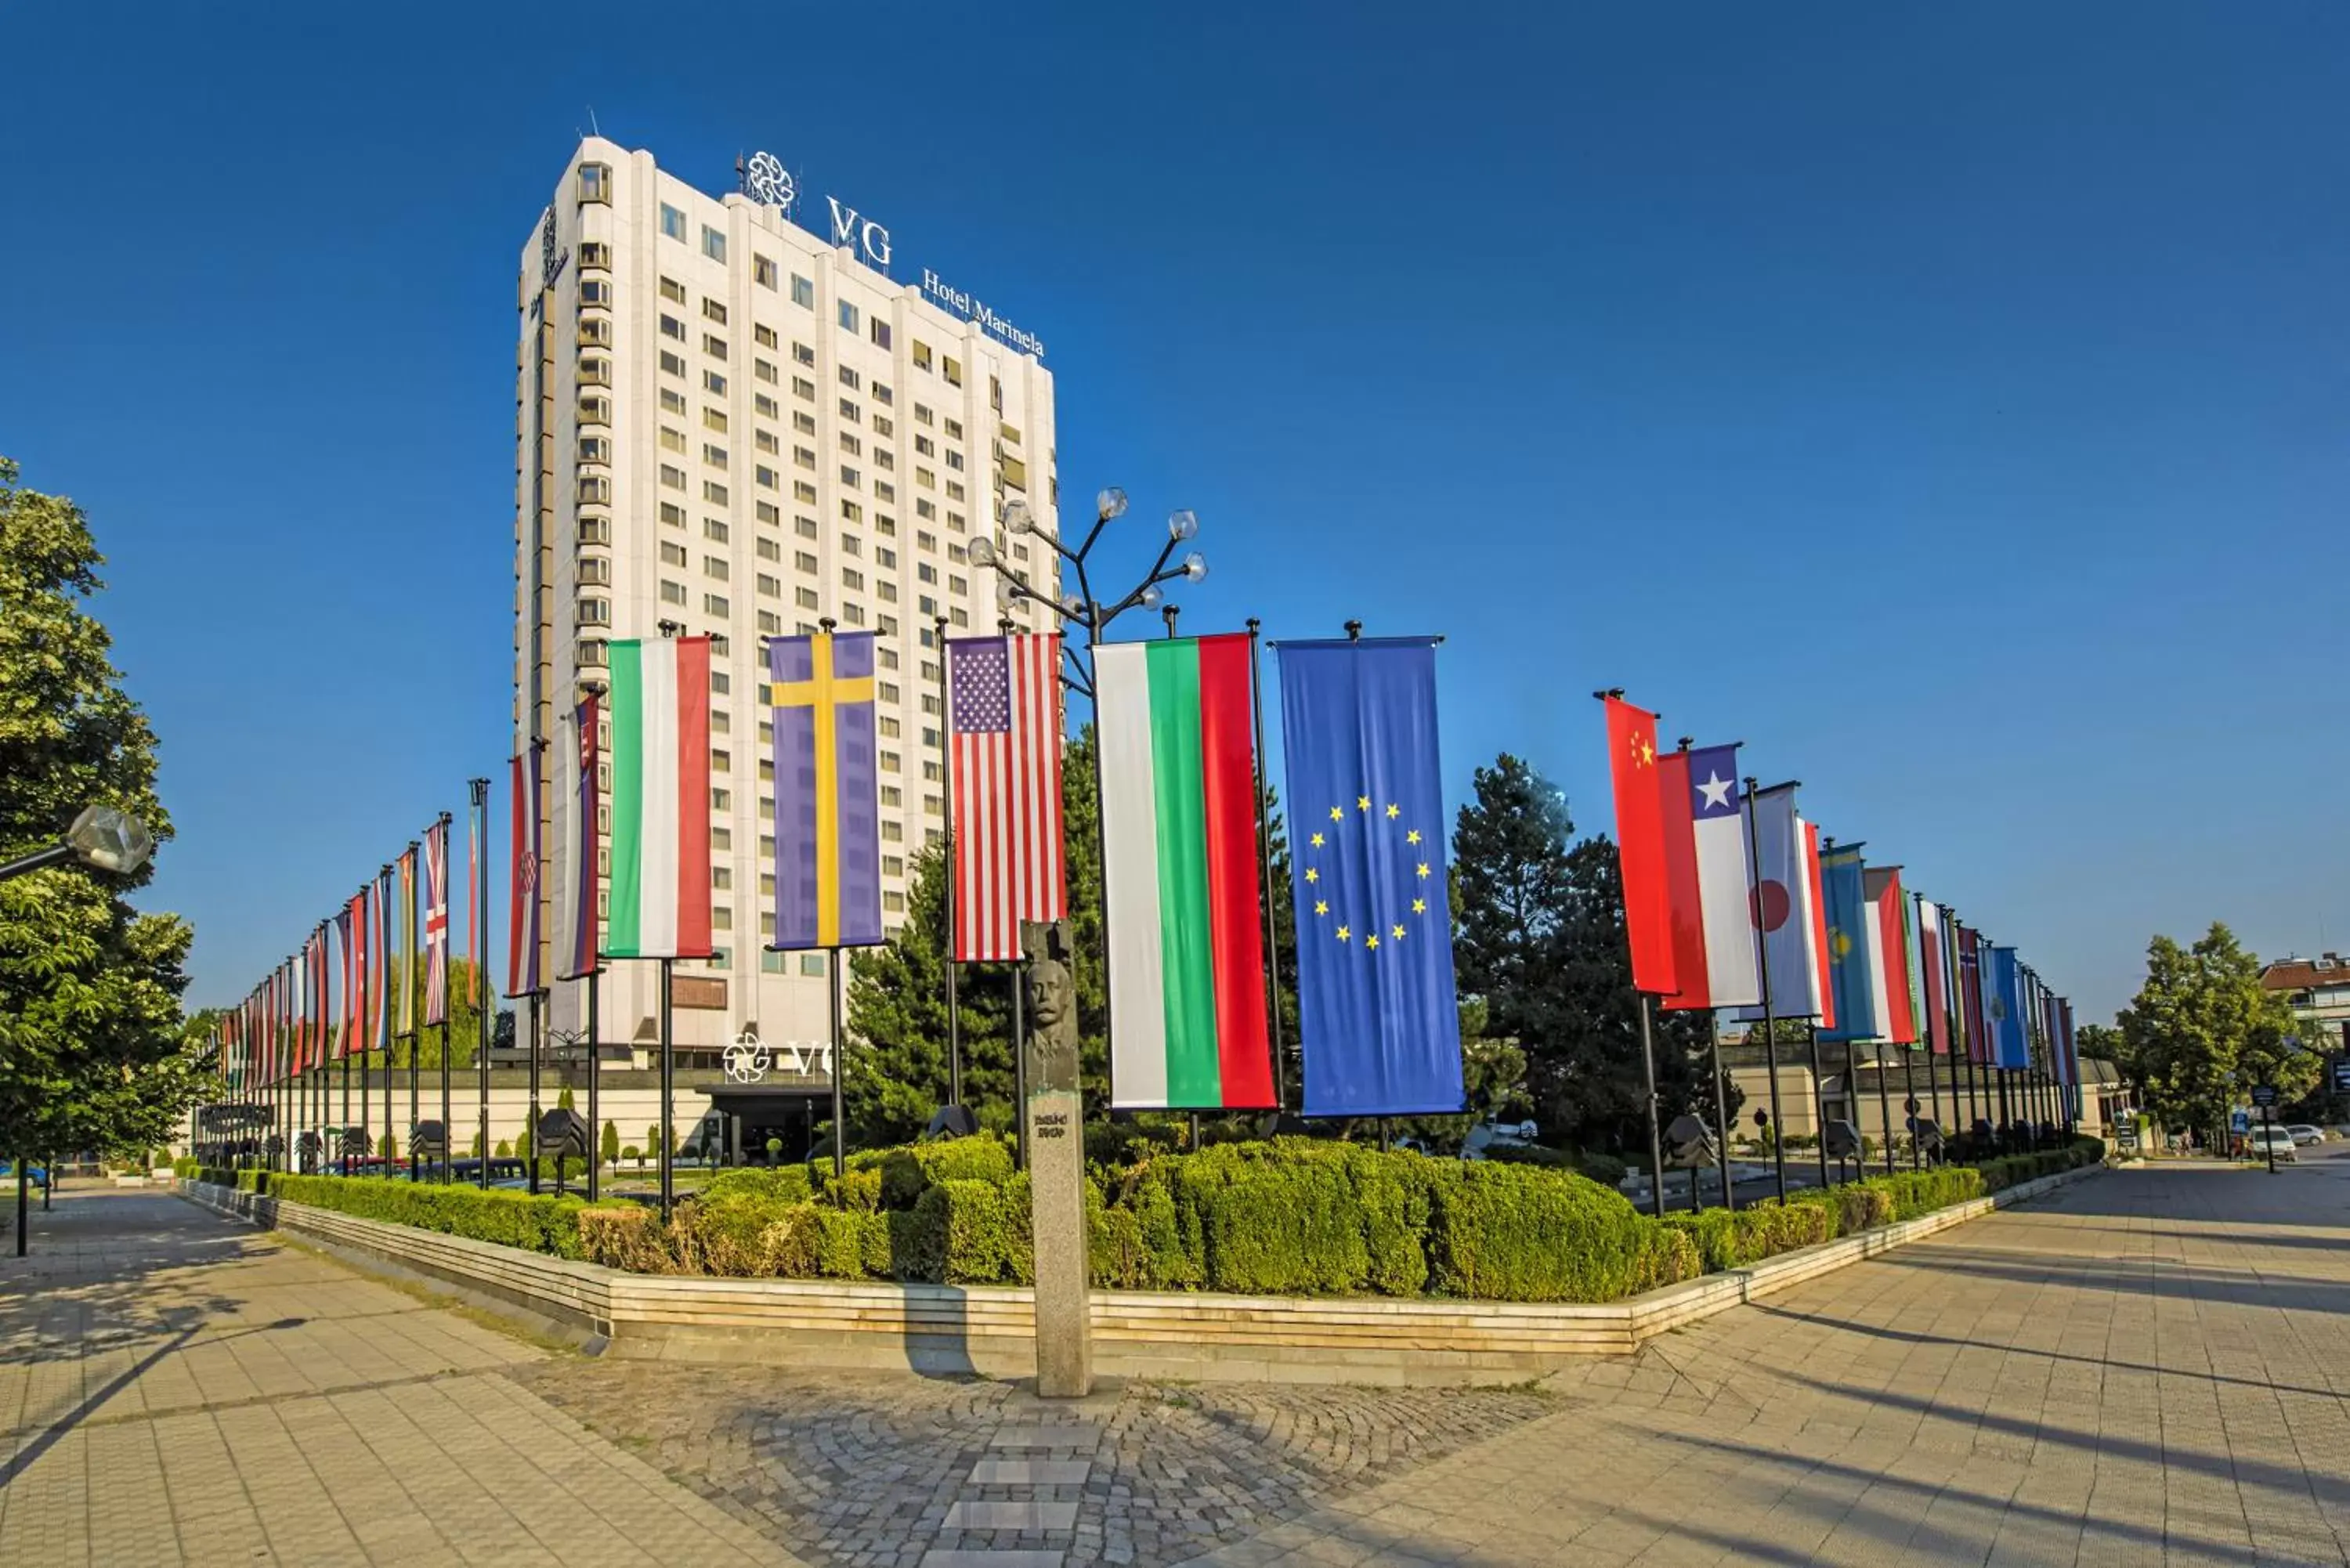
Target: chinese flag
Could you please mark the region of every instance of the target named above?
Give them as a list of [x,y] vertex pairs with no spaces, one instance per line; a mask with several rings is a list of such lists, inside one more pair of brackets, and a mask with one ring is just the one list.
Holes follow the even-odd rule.
[[1669,873],[1663,826],[1654,714],[1610,695],[1606,703],[1622,882],[1635,990],[1668,996],[1679,991],[1670,922]]

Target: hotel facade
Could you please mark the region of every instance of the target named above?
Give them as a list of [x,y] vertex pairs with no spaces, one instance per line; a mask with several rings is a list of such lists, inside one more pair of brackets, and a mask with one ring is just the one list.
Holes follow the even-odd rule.
[[[594,137],[580,143],[519,257],[514,732],[518,750],[541,742],[543,975],[552,976],[569,926],[555,898],[576,843],[575,802],[559,788],[579,692],[602,682],[609,639],[713,636],[710,801],[714,956],[674,966],[673,1038],[681,1067],[707,1066],[748,1027],[769,1045],[814,1048],[828,1041],[830,1003],[822,956],[766,951],[774,932],[774,779],[762,638],[816,630],[819,618],[877,633],[884,924],[904,920],[914,855],[946,826],[941,631],[1045,628],[1041,606],[999,607],[993,574],[969,564],[970,543],[983,535],[1041,593],[1058,597],[1057,557],[1044,539],[1004,535],[1005,503],[1024,500],[1041,533],[1058,535],[1054,390],[1036,340],[929,269],[899,265],[890,232],[841,198],[800,192],[772,157],[752,160],[736,192],[714,197],[657,165],[651,154]],[[657,965],[617,960],[599,986],[599,1044],[646,1047],[656,1038]],[[543,1022],[563,1039],[585,1028],[585,985],[554,980]],[[599,781],[599,868],[608,874],[608,779]]]

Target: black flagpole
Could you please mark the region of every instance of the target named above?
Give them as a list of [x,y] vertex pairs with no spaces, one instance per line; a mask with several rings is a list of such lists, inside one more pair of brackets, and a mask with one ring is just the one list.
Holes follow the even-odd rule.
[[487,801],[491,780],[484,777],[470,781],[473,821],[472,826],[476,876],[475,895],[474,972],[477,1015],[476,1043],[478,1095],[477,1159],[477,1186],[484,1190],[489,1187],[490,1132],[490,1021],[494,993],[487,982],[486,960],[489,890],[489,848],[487,841]]
[[845,1071],[842,1011],[843,949],[837,947],[827,950],[827,971],[831,1027],[831,1109],[834,1177],[837,1179],[845,1174],[846,1139],[844,1076]]
[[[412,1028],[409,1035],[408,1063],[411,1084],[410,1104],[411,1118],[408,1148],[409,1176],[411,1182],[422,1179],[417,1154],[416,1134],[421,1116],[421,1073],[418,1060],[424,1024],[421,1022],[424,998],[423,986],[412,974],[405,977],[403,982],[416,984],[416,1015],[411,1018]],[[410,862],[421,873],[422,865],[416,857],[418,841],[409,842]],[[411,937],[414,932],[414,890],[411,887],[408,917]],[[412,970],[416,944],[411,940],[409,944]]]
[[[347,1142],[351,1109],[351,1067],[352,1042],[346,1038],[340,1064],[340,1113],[338,1117],[337,1167],[342,1176],[348,1177],[350,1173],[348,1150]],[[366,1009],[363,997],[357,1012],[356,1026],[364,1030]],[[365,892],[362,888],[360,908],[363,913],[367,907]],[[365,963],[366,950],[363,939],[359,962]]]
[[[588,1078],[588,1105],[591,1136],[600,1136],[599,1083],[600,1077],[600,1057],[598,1043],[600,964],[587,973],[586,1035]],[[600,1190],[598,1165],[600,1155],[600,1145],[596,1157],[590,1159],[588,1180],[588,1196],[591,1202],[598,1199]],[[534,1066],[536,1061],[537,1042],[534,1036],[532,1046]],[[533,1092],[533,1116],[536,1113],[536,1093]],[[531,1163],[535,1179],[536,1159]]]
[[451,1180],[453,1154],[451,1050],[453,1025],[451,1014],[450,982],[453,964],[451,920],[454,904],[450,875],[452,814],[443,811],[440,815],[443,865],[442,888],[443,899],[442,965],[440,1001],[442,1033],[440,1064],[442,1151],[439,1179],[444,1185]]
[[1903,1056],[1905,1083],[1905,1124],[1910,1132],[1913,1171],[1922,1168],[1922,1152],[1917,1128],[1918,1110],[1916,1106],[1914,1075],[1914,1049],[1906,1049]]
[[540,1177],[535,1145],[541,1114],[541,1077],[539,1035],[542,1019],[539,999],[535,994],[527,1000],[526,1020],[529,1027],[528,1053],[526,1141],[532,1144],[531,1156],[526,1161],[526,1190],[535,1197],[540,1191]]
[[1820,1050],[1819,1030],[1815,1020],[1807,1023],[1809,1054],[1814,1090],[1814,1109],[1818,1145],[1817,1150],[1820,1184],[1824,1189],[1831,1185],[1828,1170],[1828,1159],[1825,1145],[1825,1084]]
[[960,1106],[963,1101],[959,995],[959,964],[955,957],[957,909],[954,830],[954,797],[955,784],[953,724],[949,687],[947,617],[934,617],[934,639],[940,656],[938,682],[943,746],[942,766],[944,821],[946,825],[944,871],[945,883],[945,971],[949,1044],[949,1078],[947,1104]]
[[[672,1019],[672,958],[658,959],[659,1075],[660,1100],[660,1199],[658,1207],[664,1225],[669,1220],[674,1200],[673,1167],[673,1061],[671,1047]],[[533,1156],[535,1163],[538,1151],[534,1144]]]
[[1251,699],[1254,733],[1254,756],[1265,950],[1268,1020],[1276,1091],[1276,1116],[1288,1107],[1285,1053],[1280,1002],[1278,940],[1270,827],[1270,809],[1265,774],[1264,721],[1260,670],[1260,619],[1252,616],[1244,622],[1250,638]]
[[1636,992],[1638,1001],[1641,1044],[1646,1088],[1647,1116],[1651,1154],[1652,1211],[1659,1218],[1664,1214],[1664,1194],[1661,1142],[1651,1029],[1651,1000],[1647,992]]
[[[1714,1012],[1710,1009],[1704,1013],[1708,1027],[1710,1071],[1712,1078],[1719,1172],[1724,1209],[1734,1211],[1726,1102],[1720,1053],[1719,1025]],[[1690,1176],[1692,1213],[1699,1210],[1700,1178],[1693,1168]],[[1691,737],[1681,737],[1677,747],[1685,755],[1694,742]],[[1762,956],[1759,940],[1755,949],[1759,970]]]
[[[1778,1199],[1783,1206],[1787,1196],[1784,1142],[1786,1134],[1781,1108],[1779,1075],[1770,968],[1766,943],[1758,943],[1766,1067],[1769,1077],[1774,1170]],[[1759,909],[1761,881],[1754,803],[1757,780],[1750,774],[1744,780],[1750,885],[1754,888]],[[1796,918],[1791,889],[1788,919]]]

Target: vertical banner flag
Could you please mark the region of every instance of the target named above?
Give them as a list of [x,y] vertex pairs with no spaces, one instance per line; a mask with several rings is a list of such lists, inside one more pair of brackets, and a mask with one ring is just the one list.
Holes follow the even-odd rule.
[[1814,986],[1818,1005],[1816,1025],[1823,1030],[1835,1028],[1838,1014],[1832,965],[1826,898],[1818,831],[1814,824],[1798,820],[1803,838],[1814,970]]
[[1635,990],[1669,996],[1681,990],[1675,964],[1657,756],[1655,714],[1610,695],[1605,701],[1622,886]]
[[1056,633],[951,639],[945,643],[952,807],[951,837],[955,919],[951,958],[960,963],[1018,959],[1020,922],[1055,920],[1066,917],[1061,797],[1062,731],[1059,671],[1062,641]]
[[[1287,642],[1278,648],[1289,806],[1305,841],[1293,850],[1298,878],[1295,905],[1306,1116],[1457,1114],[1465,1099],[1449,909],[1446,818],[1441,792],[1433,639]],[[1650,849],[1656,849],[1652,719],[1650,753],[1636,776],[1648,782]],[[1666,938],[1659,909],[1653,941]]]
[[1977,932],[1961,925],[1954,927],[1956,935],[1958,1007],[1968,1060],[1978,1064],[1988,1064],[1991,1059],[1981,982],[1982,970],[1981,945]]
[[464,994],[467,1005],[479,1008],[482,1001],[481,988],[486,987],[484,938],[487,910],[481,909],[480,874],[486,851],[487,815],[485,793],[482,805],[469,804],[468,828],[468,856],[466,865],[466,930],[465,955],[471,961]]
[[775,797],[775,933],[771,947],[783,950],[873,946],[882,941],[874,633],[820,633],[770,639],[767,649],[773,716]]
[[417,929],[416,925],[417,852],[413,846],[402,851],[396,863],[397,882],[396,914],[400,934],[400,954],[399,965],[399,996],[396,1033],[412,1038],[416,1033],[415,1012]]
[[1878,1037],[1891,1044],[1910,1047],[1918,1042],[1914,1001],[1908,981],[1910,968],[1907,917],[1908,902],[1902,890],[1898,867],[1870,867],[1864,870],[1865,921],[1870,946],[1872,1002],[1879,1027]]
[[321,1059],[328,1059],[344,1054],[352,1033],[357,1009],[359,978],[357,940],[358,900],[355,896],[334,918],[333,924],[338,947],[339,967],[335,1029]]
[[372,938],[368,886],[363,886],[351,900],[352,934],[354,944],[352,972],[354,983],[349,1028],[346,1032],[341,1054],[348,1057],[361,1048],[377,979],[370,962]]
[[2058,1045],[2056,1059],[2060,1080],[2072,1093],[2070,1102],[2075,1117],[2081,1113],[2080,1089],[2082,1079],[2074,1033],[2073,1009],[2069,999],[2059,998],[2056,1004],[2057,1014]]
[[1823,848],[1820,859],[1825,902],[1828,953],[1835,1022],[1821,1031],[1823,1039],[1849,1042],[1884,1038],[1885,1021],[1877,1011],[1875,964],[1868,931],[1869,907],[1864,886],[1864,865],[1859,843]]
[[[1105,887],[1107,909],[1112,1105],[1117,1107],[1260,1108],[1275,1106],[1268,1038],[1248,635],[1227,635],[1106,645],[1096,650]],[[1315,864],[1334,841],[1318,833],[1302,860],[1315,886],[1300,891],[1300,909],[1329,874]]]
[[1947,988],[1944,971],[1944,951],[1941,911],[1935,903],[1920,898],[1918,903],[1918,964],[1929,1046],[1933,1054],[1948,1054],[1951,1047]]
[[599,955],[598,887],[598,792],[600,703],[593,693],[584,696],[575,709],[572,742],[561,749],[560,796],[569,804],[571,834],[562,847],[560,892],[555,906],[556,978],[577,981],[596,971]]
[[2022,1069],[2030,1064],[2016,950],[2011,947],[1991,947],[1991,982],[1986,988],[1990,994],[1988,1004],[1997,1048],[1997,1064],[2007,1069]]
[[1735,743],[1669,753],[1657,761],[1661,834],[1665,852],[1668,912],[1679,991],[1660,1003],[1667,1009],[1723,1008],[1760,1003],[1755,921],[1749,881],[1749,855]]
[[[710,832],[710,640],[708,636],[614,640],[608,645],[612,773],[611,874],[604,954],[629,958],[705,958],[712,949]],[[779,831],[784,779],[778,766]]]
[[438,819],[424,831],[423,930],[426,953],[422,1023],[427,1025],[447,1023],[446,995],[449,954],[448,822]]
[[546,989],[540,979],[543,897],[539,882],[542,838],[541,779],[544,742],[535,740],[510,760],[510,897],[506,993],[510,998],[536,994]]
[[369,884],[371,903],[370,926],[375,981],[371,995],[372,1011],[365,1038],[365,1048],[371,1050],[389,1050],[390,994],[395,980],[390,963],[390,872],[387,867]]
[[[1795,784],[1790,783],[1755,791],[1752,799],[1755,886],[1752,895],[1752,921],[1760,931],[1762,963],[1767,971],[1773,1015],[1784,1018],[1816,1017],[1820,1010],[1819,969],[1813,944],[1813,888],[1802,823],[1796,809]],[[1759,1008],[1742,1010],[1740,1017],[1758,1021],[1762,1015]]]

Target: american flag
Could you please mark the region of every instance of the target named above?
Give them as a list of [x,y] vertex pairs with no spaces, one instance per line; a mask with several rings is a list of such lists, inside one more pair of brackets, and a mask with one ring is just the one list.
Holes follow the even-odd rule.
[[954,909],[953,958],[957,961],[1001,961],[1018,958],[1020,922],[1064,919],[1066,911],[1061,794],[1060,639],[1056,633],[955,639],[946,642],[950,710]]
[[427,958],[422,1023],[427,1025],[446,1023],[447,1011],[449,919],[448,876],[448,845],[450,820],[446,815],[427,828],[424,839],[424,938]]

